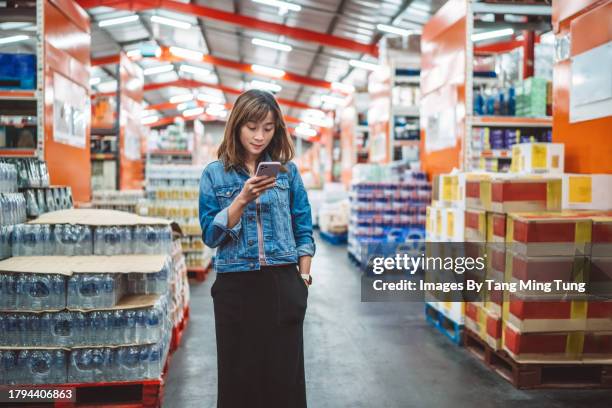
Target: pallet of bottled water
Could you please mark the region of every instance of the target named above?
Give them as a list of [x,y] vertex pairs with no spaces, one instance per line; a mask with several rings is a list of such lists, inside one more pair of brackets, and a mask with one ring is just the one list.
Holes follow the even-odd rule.
[[139,225],[135,226],[97,226],[65,224],[20,224],[13,227],[10,233],[10,244],[13,256],[74,256],[103,255],[107,256],[133,254],[166,254],[170,252],[172,241],[172,232],[170,226]]
[[160,341],[165,333],[171,330],[171,326],[167,296],[159,297],[152,305],[120,309],[84,311],[67,310],[58,312],[20,312],[0,313],[0,330],[3,334],[0,338],[0,347],[71,347],[101,345],[119,345],[156,343]]
[[71,349],[0,349],[0,384],[45,384],[84,383],[126,381],[148,379],[157,379],[161,377],[169,348],[170,338],[167,333],[162,340],[156,344],[134,345],[119,347],[91,347]]
[[77,273],[67,276],[60,274],[34,273],[12,273],[0,272],[0,311],[46,311],[67,309],[76,309],[81,310],[111,308],[116,306],[125,295],[163,295],[168,291],[169,281],[174,267],[171,257],[166,257],[162,267],[157,271],[146,273],[135,272],[129,273]]

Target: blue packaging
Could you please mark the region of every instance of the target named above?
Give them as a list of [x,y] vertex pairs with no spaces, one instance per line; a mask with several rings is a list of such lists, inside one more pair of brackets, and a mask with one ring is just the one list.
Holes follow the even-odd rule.
[[0,89],[36,89],[36,56],[33,54],[14,54],[0,53]]

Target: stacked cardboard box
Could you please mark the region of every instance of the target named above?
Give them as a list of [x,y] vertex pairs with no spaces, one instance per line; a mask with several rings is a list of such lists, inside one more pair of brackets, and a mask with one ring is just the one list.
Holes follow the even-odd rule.
[[[562,361],[579,362],[612,356],[612,344],[609,340],[612,332],[612,305],[609,287],[612,277],[607,259],[592,257],[593,249],[605,244],[605,233],[598,232],[606,229],[607,217],[600,217],[588,212],[559,212],[555,213],[526,213],[509,215],[507,227],[510,241],[506,262],[506,282],[518,279],[525,281],[532,279],[542,282],[558,282],[566,287],[558,288],[552,286],[552,291],[546,294],[523,291],[504,295],[503,314],[503,349],[520,362],[539,361]],[[587,292],[581,293],[574,289],[580,283],[586,283]],[[597,239],[597,244],[593,246],[593,238]]]

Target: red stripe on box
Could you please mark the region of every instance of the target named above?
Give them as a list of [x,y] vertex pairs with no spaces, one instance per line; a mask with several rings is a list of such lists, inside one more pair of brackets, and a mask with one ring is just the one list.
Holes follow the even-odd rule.
[[473,198],[480,198],[480,181],[466,181],[466,197]]
[[493,249],[490,251],[491,255],[491,264],[492,268],[503,273],[505,270],[506,255],[504,250],[499,250]]
[[550,242],[574,242],[575,238],[575,222],[544,222],[540,223],[532,221],[528,222],[520,220],[514,220],[514,227],[513,240],[519,242],[527,243]]
[[612,318],[612,301],[589,301],[587,311],[587,318],[608,318],[608,319]]
[[584,338],[583,353],[602,354],[612,354],[612,334],[587,333]]
[[505,215],[500,215],[497,214],[493,215],[493,235],[505,238],[506,232],[506,219]]
[[494,182],[492,186],[492,202],[525,201],[546,201],[547,197],[547,183],[545,182],[530,183],[512,182]]
[[573,270],[574,258],[559,258],[542,261],[536,258],[525,258],[514,255],[512,261],[512,276],[520,280],[525,281],[534,279],[539,282],[551,282],[558,279],[567,282],[571,282],[573,277]]
[[465,312],[467,317],[475,321],[479,320],[478,319],[478,306],[475,304],[467,301],[466,306],[466,310]]
[[569,319],[571,315],[571,301],[525,301],[519,300],[516,296],[510,295],[510,302],[509,309],[510,313],[520,320],[533,319]]
[[607,223],[599,222],[594,222],[592,228],[592,243],[612,243],[612,222],[605,222]]
[[472,212],[466,211],[465,216],[465,224],[466,228],[477,229],[479,229],[479,213]]
[[486,329],[487,333],[495,339],[500,339],[502,335],[502,323],[501,318],[496,318],[492,316],[488,315],[487,316]]
[[505,338],[504,343],[511,352],[517,355],[524,353],[541,353],[545,354],[556,353],[561,353],[565,352],[567,334],[539,334],[535,333],[523,334],[510,328],[509,326],[504,326],[504,332]]

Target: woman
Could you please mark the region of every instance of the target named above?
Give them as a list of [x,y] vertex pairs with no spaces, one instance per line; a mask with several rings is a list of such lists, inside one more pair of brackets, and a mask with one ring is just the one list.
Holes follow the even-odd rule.
[[[211,290],[213,296],[216,328],[218,368],[218,407],[282,408],[306,407],[302,327],[307,303],[311,261],[315,248],[312,232],[311,211],[306,192],[295,164],[289,161],[294,157],[294,150],[278,104],[271,93],[251,89],[239,96],[227,122],[223,140],[218,151],[218,160],[205,167],[200,184],[199,214],[205,245],[217,248],[214,264],[217,277]],[[258,162],[277,161],[284,165],[276,177],[255,177]]]

